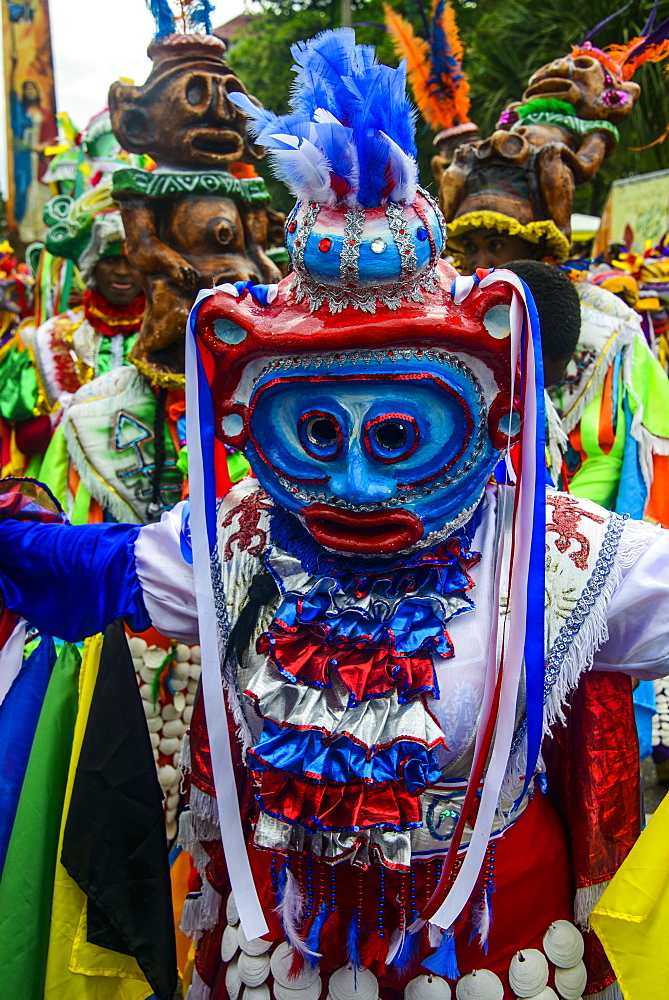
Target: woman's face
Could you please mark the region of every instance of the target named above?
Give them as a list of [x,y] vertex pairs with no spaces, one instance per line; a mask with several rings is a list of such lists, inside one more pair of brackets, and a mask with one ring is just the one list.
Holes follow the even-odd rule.
[[102,257],[96,266],[94,274],[97,291],[108,301],[113,305],[121,306],[130,304],[143,290],[143,274],[131,264],[125,255]]

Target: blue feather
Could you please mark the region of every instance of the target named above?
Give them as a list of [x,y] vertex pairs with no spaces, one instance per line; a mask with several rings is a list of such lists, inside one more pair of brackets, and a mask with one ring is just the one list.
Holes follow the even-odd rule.
[[354,977],[360,966],[359,941],[359,911],[356,909],[353,914],[347,935],[347,955],[349,963],[352,965],[354,972]]
[[420,941],[420,933],[406,933],[402,947],[391,963],[394,969],[400,972],[404,972],[408,970],[415,961]]
[[326,903],[321,903],[307,934],[305,942],[307,950],[310,954],[307,955],[308,961],[314,966],[318,964],[318,958],[320,951],[320,935],[323,927],[329,915],[329,911]]
[[432,71],[430,79],[430,93],[443,95],[447,99],[452,99],[456,88],[456,84],[463,79],[463,74],[460,66],[454,55],[447,35],[443,28],[441,21],[447,0],[439,0],[433,16],[430,35],[430,47],[432,55]]
[[212,34],[211,16],[214,11],[214,4],[209,0],[198,0],[192,6],[189,11],[189,18],[191,29],[197,32],[199,28],[203,34]]
[[[249,130],[258,143],[268,147],[273,170],[301,200],[354,203],[366,208],[382,205],[389,197],[399,201],[411,201],[415,195],[416,176],[402,154],[415,160],[415,112],[406,95],[406,68],[404,62],[396,69],[377,63],[374,47],[356,45],[354,30],[343,28],[324,32],[307,42],[296,44],[291,48],[296,76],[290,98],[291,113],[279,116],[255,107],[245,95],[231,93],[230,98],[249,117]],[[294,144],[276,136],[293,136]],[[381,133],[389,137],[401,152],[385,139]],[[330,188],[324,194],[323,177]]]
[[146,0],[147,6],[155,20],[156,26],[156,33],[154,37],[158,39],[162,38],[170,34],[175,33],[176,29],[175,19],[169,5],[168,0]]
[[441,944],[435,953],[423,960],[422,965],[427,969],[435,974],[447,979],[456,980],[460,977],[455,948],[454,934],[452,928],[444,932]]

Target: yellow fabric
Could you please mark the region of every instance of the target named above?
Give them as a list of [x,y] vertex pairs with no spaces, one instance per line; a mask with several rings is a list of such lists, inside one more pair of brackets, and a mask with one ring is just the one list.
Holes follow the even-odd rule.
[[68,511],[68,493],[67,489],[68,479],[69,460],[67,444],[61,427],[57,427],[52,437],[46,452],[44,455],[40,472],[42,482],[48,487],[64,509]]
[[181,931],[180,926],[184,902],[189,892],[192,861],[190,854],[186,851],[182,850],[176,858],[170,870],[177,951],[177,965],[179,973],[183,976],[188,966],[189,956],[193,941]]
[[28,458],[21,452],[16,443],[15,429],[13,427],[10,433],[9,456],[9,460],[5,465],[1,467],[0,474],[1,477],[14,476],[23,477],[26,473],[26,467],[28,464]]
[[[153,994],[135,959],[88,943],[86,939],[86,897],[59,862],[56,871],[44,996],[44,1000],[145,1000]],[[65,825],[76,771],[98,671],[103,636],[98,635],[86,641],[79,683],[79,703],[57,855],[60,859]]]
[[649,1000],[663,996],[669,981],[669,948],[666,943],[669,923],[669,796],[666,796],[594,909],[591,918],[592,926],[602,942],[620,984],[625,1000]]
[[553,220],[537,220],[524,225],[512,217],[490,210],[481,210],[466,213],[447,223],[447,238],[457,251],[462,252],[458,237],[478,229],[490,229],[513,236],[517,236],[531,243],[538,244],[541,239],[545,239],[547,251],[553,255],[556,264],[562,263],[569,257],[570,247],[569,241],[558,229]]

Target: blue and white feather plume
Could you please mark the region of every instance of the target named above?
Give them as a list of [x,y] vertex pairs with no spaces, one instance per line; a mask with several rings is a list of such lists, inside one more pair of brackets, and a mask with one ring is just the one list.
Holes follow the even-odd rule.
[[406,70],[404,62],[396,69],[378,63],[372,46],[355,45],[355,32],[349,27],[323,32],[307,42],[291,46],[296,76],[290,98],[291,112],[281,116],[257,107],[245,94],[233,93],[228,96],[249,118],[249,130],[256,142],[268,149],[274,171],[299,200],[351,207],[371,208],[391,202],[411,204],[416,196],[417,178],[415,135],[415,111],[406,94]]

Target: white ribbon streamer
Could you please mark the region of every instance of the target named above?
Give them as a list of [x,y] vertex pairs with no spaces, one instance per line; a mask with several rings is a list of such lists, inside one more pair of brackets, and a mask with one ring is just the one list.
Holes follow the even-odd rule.
[[265,935],[268,930],[253,878],[244,837],[234,775],[225,701],[221,679],[217,629],[206,519],[204,465],[200,432],[200,418],[198,400],[198,371],[194,321],[200,302],[219,289],[201,291],[193,308],[186,333],[186,412],[191,494],[191,533],[193,556],[193,571],[199,623],[202,665],[201,680],[222,841],[230,881],[244,933],[249,940]]
[[[447,930],[465,908],[478,879],[488,845],[514,735],[517,700],[524,658],[526,607],[533,514],[533,492],[536,468],[535,440],[536,436],[537,407],[533,392],[528,392],[523,416],[522,459],[522,473],[518,486],[519,494],[514,526],[516,545],[510,576],[509,601],[512,619],[505,659],[505,667],[500,692],[500,700],[494,744],[483,786],[480,805],[469,845],[461,867],[450,891],[431,921]],[[503,281],[514,288],[510,311],[512,399],[524,318],[527,314],[523,284],[516,275],[507,271],[496,271],[479,281],[482,289],[496,282]],[[476,743],[479,752],[497,674],[497,646],[496,633],[491,637],[490,656],[482,716]],[[534,386],[534,358],[530,336],[525,358],[527,385]],[[462,301],[468,292],[464,283],[456,282],[456,301]],[[497,566],[499,579],[500,553]]]

